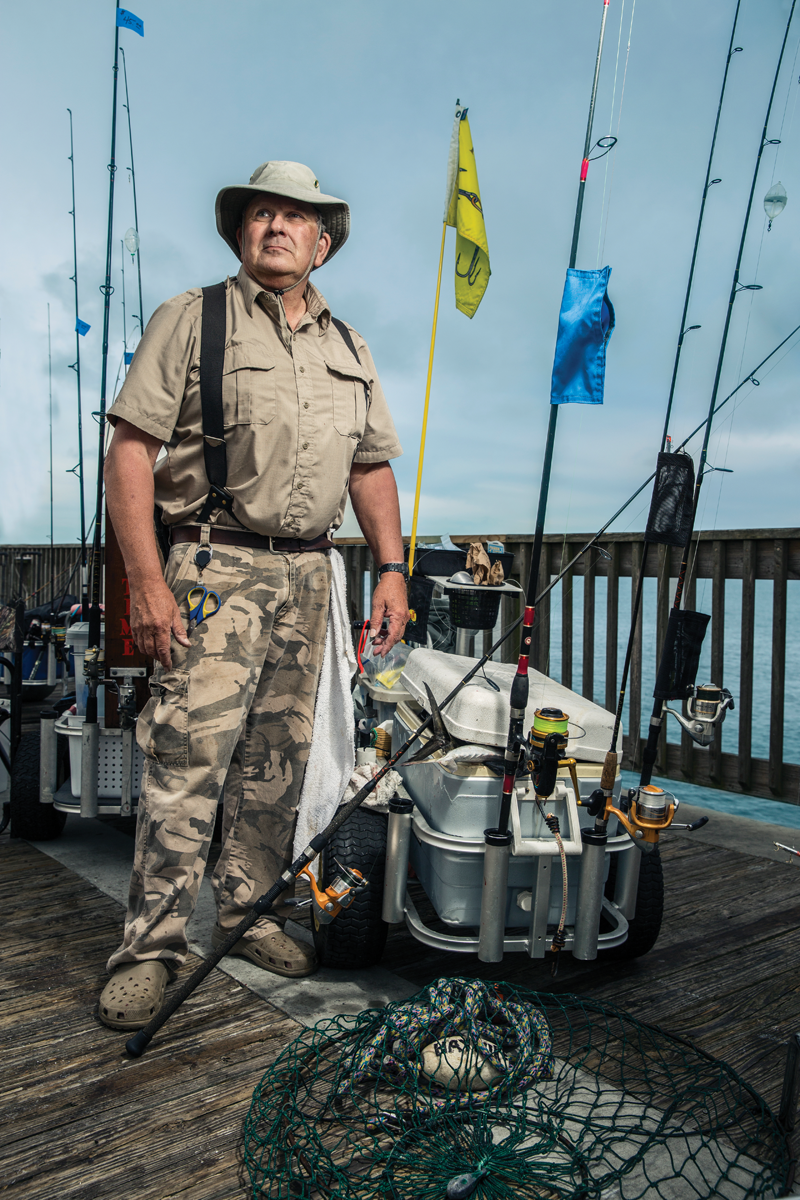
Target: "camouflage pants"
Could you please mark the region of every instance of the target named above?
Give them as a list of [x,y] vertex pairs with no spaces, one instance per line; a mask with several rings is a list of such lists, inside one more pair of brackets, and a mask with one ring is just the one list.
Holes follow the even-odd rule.
[[[158,959],[175,968],[187,954],[186,926],[199,892],[221,795],[224,801],[222,849],[212,880],[220,928],[230,930],[290,862],[296,810],[309,751],[317,685],[324,647],[330,592],[330,563],[326,552],[281,554],[240,547],[215,546],[211,562],[200,574],[194,562],[196,544],[175,545],[170,553],[165,576],[188,626],[187,592],[199,582],[220,593],[221,609],[190,634],[192,645],[186,649],[172,639],[172,669],[158,666],[151,680],[151,699],[138,717],[137,740],[146,758],[123,945],[109,958],[109,970],[134,961]],[[266,918],[253,927],[250,938],[273,922]]]

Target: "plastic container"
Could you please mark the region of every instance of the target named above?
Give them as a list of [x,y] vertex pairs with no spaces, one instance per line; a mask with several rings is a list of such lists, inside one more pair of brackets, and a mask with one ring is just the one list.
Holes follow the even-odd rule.
[[[118,729],[101,729],[98,752],[98,799],[112,798],[121,799],[122,793],[122,731]],[[67,736],[70,756],[70,781],[72,796],[78,799],[81,794],[82,772],[82,731],[85,715],[64,714],[56,723],[56,732]],[[134,741],[132,792],[132,799],[140,796],[144,756]]]
[[471,588],[461,586],[455,587],[446,586],[444,590],[449,599],[451,623],[457,628],[463,629],[480,630],[493,629],[497,621],[501,599],[503,593],[488,586]]
[[[84,660],[89,641],[89,622],[77,622],[65,632],[65,647],[69,651],[75,682],[77,716],[85,717],[88,686],[84,674]],[[98,690],[98,719],[102,724],[105,714],[105,688],[101,686]],[[104,631],[101,625],[101,648],[104,648]]]
[[[423,575],[449,577],[466,567],[468,548],[456,551],[441,549],[420,549],[415,552],[414,572]],[[492,566],[497,560],[502,563],[504,575],[507,579],[512,570],[515,556],[509,552],[498,553],[488,549],[488,556]],[[408,547],[406,547],[406,560],[408,557]]]

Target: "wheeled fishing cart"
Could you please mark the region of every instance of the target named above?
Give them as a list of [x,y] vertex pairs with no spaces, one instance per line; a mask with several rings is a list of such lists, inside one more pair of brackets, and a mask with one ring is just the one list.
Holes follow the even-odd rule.
[[[585,877],[585,847],[594,826],[589,799],[598,787],[615,720],[611,713],[539,673],[532,672],[526,727],[533,726],[536,711],[561,711],[568,719],[566,756],[575,760],[574,773],[561,766],[543,817],[537,805],[530,776],[518,779],[511,807],[512,840],[506,887],[487,905],[485,898],[485,831],[495,825],[501,797],[502,755],[515,667],[490,661],[441,713],[455,748],[449,756],[441,748],[419,762],[409,762],[412,750],[396,765],[403,782],[385,815],[364,807],[352,815],[323,853],[322,881],[326,887],[341,867],[360,870],[371,883],[333,923],[315,928],[315,940],[323,963],[344,968],[378,961],[389,925],[404,922],[413,936],[429,947],[479,955],[487,920],[502,925],[502,951],[526,952],[531,958],[544,959],[560,926],[564,929],[561,947],[582,960],[595,959],[599,950],[613,950],[617,956],[636,957],[649,951],[659,934],[663,907],[663,879],[658,849],[643,854],[619,822],[611,822],[601,863],[602,887]],[[429,649],[413,650],[399,684],[405,697],[395,706],[392,746],[401,746],[431,711],[426,684],[438,705],[475,662]],[[615,807],[621,801],[619,772],[613,789]],[[419,903],[420,886],[428,903]]]

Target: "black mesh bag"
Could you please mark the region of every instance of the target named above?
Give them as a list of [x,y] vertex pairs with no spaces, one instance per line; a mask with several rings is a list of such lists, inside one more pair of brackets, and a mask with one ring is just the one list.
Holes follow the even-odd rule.
[[684,547],[690,535],[692,525],[694,478],[694,465],[690,456],[683,453],[659,453],[652,499],[644,539],[649,542]]
[[695,683],[703,641],[710,618],[708,615],[688,610],[672,609],[669,618],[667,632],[653,695],[656,700],[683,699],[691,686]]
[[408,599],[409,609],[412,615],[406,626],[404,637],[404,641],[426,645],[427,639],[428,623],[434,586],[434,581],[424,576],[414,573],[408,581]]

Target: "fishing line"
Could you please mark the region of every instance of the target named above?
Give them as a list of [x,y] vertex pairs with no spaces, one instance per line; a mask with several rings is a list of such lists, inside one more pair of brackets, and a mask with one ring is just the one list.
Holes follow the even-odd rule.
[[[619,61],[625,5],[626,0],[623,0],[620,15],[618,42],[616,55],[610,112],[608,125],[609,129],[613,128],[613,122]],[[603,230],[603,219],[605,208],[609,164],[607,155],[605,165],[598,234],[598,246],[595,266],[599,268]]]
[[[621,123],[621,119],[624,102],[625,89],[631,44],[633,23],[635,14],[636,0],[633,0],[627,46],[625,65],[624,69],[617,123],[616,138],[618,143]],[[602,236],[602,249],[598,252],[597,264],[598,268],[605,251],[605,244],[608,227],[616,161],[616,154],[611,165],[611,172],[608,191],[608,205],[606,210],[605,225]],[[606,164],[606,174],[608,174],[608,164]],[[601,229],[603,227],[601,214]]]

